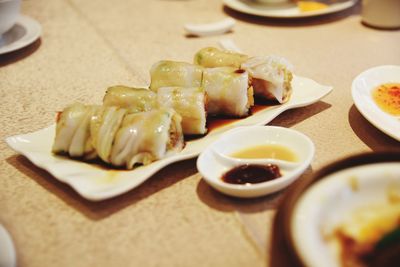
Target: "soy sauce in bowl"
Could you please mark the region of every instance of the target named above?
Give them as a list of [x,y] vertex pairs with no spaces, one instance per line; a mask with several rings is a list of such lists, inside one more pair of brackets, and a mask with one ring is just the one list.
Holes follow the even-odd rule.
[[261,165],[255,164],[245,164],[247,165],[242,165],[235,167],[227,172],[222,176],[222,180],[227,183],[233,184],[252,185],[250,184],[260,183],[272,180],[278,178],[282,176],[280,170],[278,166],[274,164]]

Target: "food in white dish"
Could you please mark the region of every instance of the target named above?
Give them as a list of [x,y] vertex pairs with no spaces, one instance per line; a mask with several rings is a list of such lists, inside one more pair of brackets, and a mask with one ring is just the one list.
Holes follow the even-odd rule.
[[103,99],[103,105],[108,106],[116,106],[127,109],[131,113],[147,111],[154,109],[156,106],[157,94],[149,89],[143,88],[139,88],[129,87],[120,85],[118,86],[113,86],[108,88],[105,95]]
[[292,90],[291,83],[293,76],[292,72],[293,68],[292,64],[282,57],[274,56],[267,56],[261,57],[252,57],[241,65],[241,68],[249,72],[251,79],[252,77],[251,83],[253,87],[255,95],[270,100],[276,100],[280,103],[284,103],[289,100]]
[[181,116],[172,109],[164,108],[144,112],[126,115],[123,120],[121,125],[117,131],[112,148],[110,159],[110,163],[115,166],[124,166],[131,170],[135,164],[140,163],[146,165],[156,160],[162,159],[169,155],[176,153],[182,150],[184,146],[184,142],[181,124]]
[[[390,266],[388,260],[393,261],[394,255],[388,256],[391,254],[400,252],[400,202],[397,198],[397,201],[365,206],[357,209],[339,225],[336,228],[333,232],[325,236],[326,240],[334,247],[343,267]],[[398,261],[400,256],[397,256]]]
[[[331,172],[319,178],[306,189],[295,202],[291,218],[291,232],[294,248],[300,256],[305,266],[369,267],[398,266],[387,264],[389,259],[394,262],[400,262],[400,202],[400,165],[398,161],[398,155],[388,153],[374,157],[380,161],[384,159],[389,162],[374,162],[350,167],[346,165],[355,162],[362,162],[362,158],[358,157],[339,162],[330,168]],[[372,155],[365,156],[368,161]],[[332,172],[335,168],[340,170]]]
[[111,151],[113,144],[115,136],[121,124],[124,117],[127,113],[127,110],[119,107],[113,106],[109,107],[103,106],[96,110],[95,114],[92,116],[90,126],[90,137],[92,144],[96,151],[98,155],[104,162],[111,163],[110,158]]
[[249,56],[242,54],[226,50],[222,50],[212,47],[207,47],[200,50],[195,54],[194,59],[194,64],[202,66],[207,68],[222,67],[229,67],[240,68],[241,64],[247,60]]
[[104,96],[103,103],[106,106],[115,106],[127,109],[129,113],[134,113],[153,110],[154,109],[165,107],[172,108],[182,117],[182,129],[184,134],[204,134],[207,132],[206,125],[206,97],[205,90],[201,87],[164,87],[158,88],[157,93],[148,89],[126,87],[124,86],[115,86],[107,89],[106,95]]
[[207,132],[206,123],[206,115],[207,117],[206,108],[206,95],[205,90],[201,87],[162,87],[158,89],[157,96],[157,102],[160,107],[166,107],[173,108],[182,118],[182,129],[184,134],[204,134]]
[[150,89],[156,92],[158,88],[163,87],[177,86],[180,87],[200,87],[202,78],[203,68],[200,66],[184,62],[173,61],[167,60],[163,60],[156,63],[151,67],[150,72],[151,80]]
[[251,114],[251,108],[254,104],[253,86],[257,91],[257,95],[283,103],[289,99],[291,90],[291,68],[285,59],[274,57],[258,57],[250,58],[246,55],[214,48],[204,48],[195,55],[195,64],[168,60],[159,61],[152,66],[150,71],[151,81],[149,88],[137,88],[120,85],[108,88],[103,99],[103,106],[73,104],[60,113],[53,149],[55,154],[66,154],[72,157],[87,159],[99,158],[104,162],[114,166],[124,166],[130,170],[137,164],[146,164],[163,158],[182,149],[184,144],[183,135],[202,135],[207,133],[206,116],[217,116],[221,115],[236,118],[242,118]]
[[61,112],[57,121],[56,135],[52,150],[56,154],[66,154],[75,158],[93,159],[97,157],[103,161],[114,166],[124,166],[131,170],[135,164],[140,163],[145,165],[179,151],[183,148],[184,144],[183,135],[181,125],[181,117],[173,109],[165,108],[155,109],[150,111],[134,113],[129,113],[127,109],[115,106],[87,106],[77,103],[66,108]]
[[250,107],[254,104],[253,97],[253,92],[249,84],[249,76],[246,71],[231,67],[204,68],[200,66],[187,63],[170,61],[160,61],[153,66],[150,72],[151,78],[151,89],[157,91],[163,87],[200,87],[204,88],[207,98],[207,114],[212,115],[225,115],[235,117],[241,117],[249,115]]
[[220,67],[216,68],[208,68],[204,70],[202,86],[203,86],[207,94],[208,99],[207,110],[208,114],[213,115],[225,115],[239,117],[243,117],[249,115],[250,107],[254,105],[253,92],[251,87],[249,87],[249,77],[248,72],[229,67]]
[[275,56],[262,56],[250,57],[240,53],[209,47],[210,48],[204,48],[197,52],[194,58],[194,63],[207,68],[222,67],[233,67],[247,71],[249,75],[249,84],[254,88],[254,95],[268,100],[277,101],[282,104],[289,100],[292,90],[291,83],[293,76],[293,67],[291,63],[283,57]]
[[63,112],[58,113],[57,119],[56,136],[52,148],[52,152],[59,154],[67,154],[72,157],[77,157],[92,158],[96,156],[96,152],[91,141],[90,130],[91,120],[98,107],[96,106],[87,106],[79,103],[75,103],[65,108]]

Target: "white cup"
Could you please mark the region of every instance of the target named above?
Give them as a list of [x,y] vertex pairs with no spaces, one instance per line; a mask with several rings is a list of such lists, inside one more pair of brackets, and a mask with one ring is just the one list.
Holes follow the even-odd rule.
[[19,15],[20,9],[21,0],[0,0],[0,37],[9,30],[13,27],[17,20]]
[[362,22],[366,24],[374,27],[391,29],[400,28],[400,0],[362,0]]

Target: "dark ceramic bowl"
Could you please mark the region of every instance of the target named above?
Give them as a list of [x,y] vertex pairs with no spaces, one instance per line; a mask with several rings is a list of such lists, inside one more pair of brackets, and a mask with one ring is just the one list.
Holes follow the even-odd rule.
[[[336,211],[329,212],[339,206],[338,211],[355,206],[367,203],[369,198],[376,200],[374,191],[382,190],[395,182],[393,189],[400,191],[400,152],[377,152],[375,153],[366,153],[349,157],[328,165],[311,175],[299,181],[289,189],[279,206],[277,214],[274,220],[270,262],[270,266],[276,267],[317,266],[341,266],[340,261],[337,256],[328,254],[334,254],[324,244],[318,243],[322,240],[320,226],[331,217],[331,222]],[[316,200],[315,204],[309,200]]]

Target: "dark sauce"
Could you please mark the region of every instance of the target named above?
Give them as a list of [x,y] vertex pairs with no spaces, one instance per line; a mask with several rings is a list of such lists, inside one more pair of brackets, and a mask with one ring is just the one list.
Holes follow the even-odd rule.
[[224,182],[232,184],[242,184],[246,185],[260,183],[268,181],[273,180],[282,176],[280,170],[278,166],[274,164],[263,165],[251,164],[243,165],[234,168],[225,173],[221,178]]
[[242,69],[238,69],[234,71],[236,72],[234,73],[241,74],[245,72],[246,71]]
[[[240,118],[228,116],[220,115],[216,116],[207,116],[206,123],[206,128],[208,129],[208,133],[212,132],[214,130],[219,128],[239,121],[246,118],[247,117]],[[249,116],[253,115],[266,109],[268,109],[274,106],[280,105],[279,102],[275,101],[268,100],[262,99],[255,99],[255,104],[250,109],[250,114]],[[194,140],[199,139],[205,136],[206,135],[186,135],[185,138],[186,141],[190,141]]]
[[[246,118],[246,117],[241,118],[237,118],[226,116],[208,116],[207,119],[206,124],[208,131],[209,132],[220,127],[239,121]],[[262,111],[266,109],[268,109],[279,104],[278,102],[266,101],[257,101],[254,106],[253,105],[250,109],[250,116]]]

